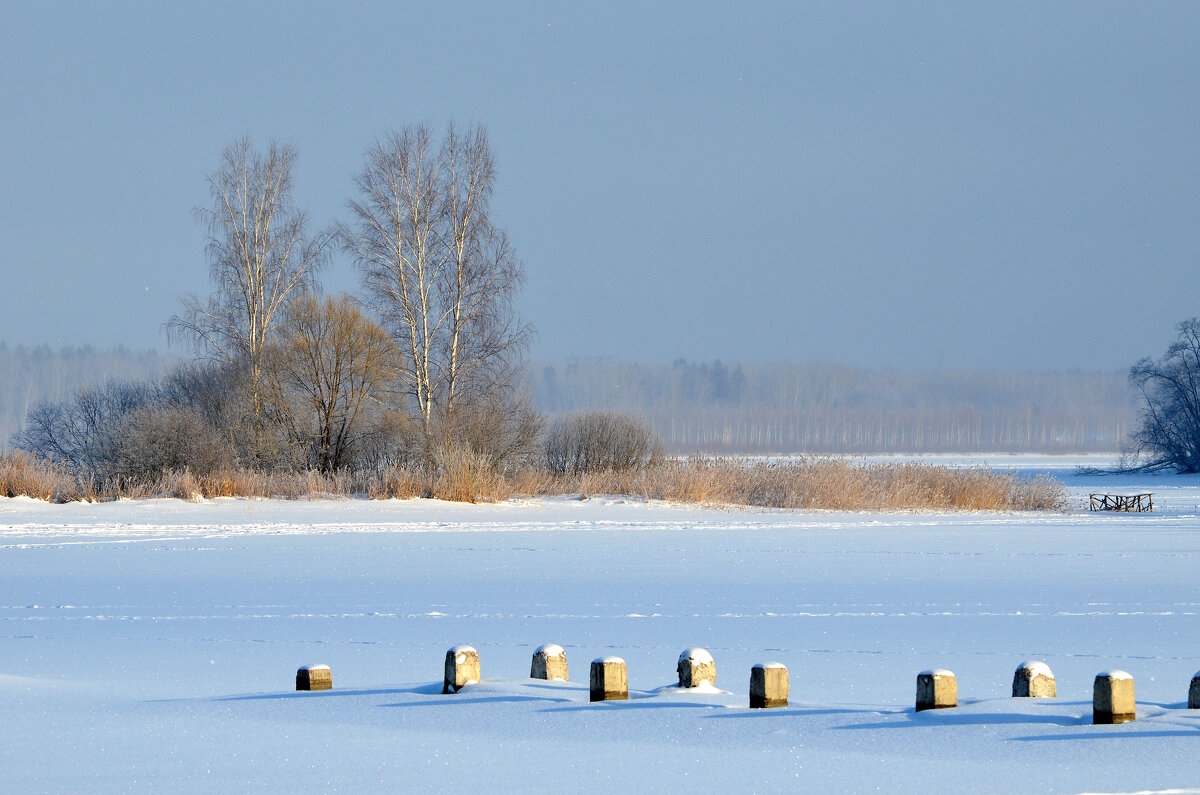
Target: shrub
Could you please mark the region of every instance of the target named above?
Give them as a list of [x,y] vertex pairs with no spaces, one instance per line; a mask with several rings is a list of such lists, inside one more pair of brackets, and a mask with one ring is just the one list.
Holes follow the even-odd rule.
[[544,442],[545,464],[548,471],[556,475],[576,475],[606,471],[619,472],[644,470],[663,459],[663,443],[646,422],[632,417],[609,412],[591,411],[558,418],[547,431]]

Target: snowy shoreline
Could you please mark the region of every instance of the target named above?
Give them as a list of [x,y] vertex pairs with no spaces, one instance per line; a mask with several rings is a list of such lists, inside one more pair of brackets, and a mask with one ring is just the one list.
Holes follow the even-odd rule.
[[[1193,630],[1200,608],[1200,481],[1189,477],[1087,478],[1057,467],[1079,506],[1060,513],[823,512],[697,507],[633,500],[552,498],[477,505],[421,500],[161,500],[55,505],[17,498],[0,500],[0,709],[8,730],[0,751],[0,788],[9,791],[298,789],[527,790],[528,782],[573,789],[812,789],[953,792],[990,788],[1000,770],[1017,771],[998,788],[1008,791],[1133,791],[1187,786],[1195,780],[1191,750],[1200,729],[1200,711],[1185,710],[1189,678],[1200,668],[1200,641]],[[1126,670],[1136,679],[1138,720],[1119,726],[1091,726],[1091,686],[1096,672]],[[747,688],[751,666],[769,659],[788,666],[792,704],[782,709],[749,710]],[[629,701],[589,704],[587,660],[617,655],[628,663]],[[444,651],[463,642],[479,650],[483,681],[453,696],[440,693]],[[959,707],[914,713],[915,678],[926,668],[955,671]],[[1154,514],[1089,514],[1081,500],[1092,489],[1155,491]],[[1013,669],[1028,660],[1046,662],[1058,680],[1058,699],[1010,699]],[[680,651],[700,646],[715,658],[717,687],[687,692],[672,686]],[[547,642],[563,646],[572,666],[570,683],[527,680],[532,652]],[[334,690],[297,694],[293,681],[298,665],[329,664]]]

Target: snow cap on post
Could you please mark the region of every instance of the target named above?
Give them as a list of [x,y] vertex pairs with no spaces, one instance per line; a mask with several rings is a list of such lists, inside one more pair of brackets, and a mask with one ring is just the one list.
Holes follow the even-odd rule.
[[1012,697],[1056,698],[1056,683],[1053,674],[1048,666],[1041,662],[1030,661],[1022,664],[1016,670],[1014,675]]
[[544,644],[535,651],[532,660],[530,678],[546,680],[568,680],[568,673],[567,660],[564,649],[556,644]]
[[957,687],[955,675],[950,671],[943,669],[921,671],[917,676],[916,711],[957,707]]
[[590,669],[590,701],[628,700],[628,682],[626,665],[624,660],[618,657],[607,657],[593,660]]
[[304,691],[327,690],[332,689],[331,670],[328,665],[309,665],[298,668],[296,675],[296,691]]
[[465,645],[452,646],[446,653],[444,671],[444,682],[443,693],[449,694],[456,693],[468,684],[478,683],[481,679],[481,670],[479,658],[477,652],[473,647]]
[[1129,673],[1119,670],[1098,673],[1094,679],[1093,724],[1119,724],[1135,720],[1136,714],[1134,679]]
[[705,682],[715,687],[715,663],[712,657],[704,648],[691,648],[683,651],[678,658],[677,669],[679,687],[686,688],[696,687]]
[[788,672],[785,665],[775,662],[754,664],[751,671],[749,696],[750,708],[772,708],[788,706],[789,686]]

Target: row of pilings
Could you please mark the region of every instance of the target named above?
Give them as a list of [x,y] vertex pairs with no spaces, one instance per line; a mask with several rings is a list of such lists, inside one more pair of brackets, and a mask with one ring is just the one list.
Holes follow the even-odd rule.
[[[1133,678],[1128,672],[1113,670],[1096,674],[1093,685],[1093,724],[1120,724],[1136,719],[1136,704]],[[754,708],[787,707],[789,695],[789,678],[786,666],[775,661],[752,665],[749,686],[749,707]],[[628,699],[628,675],[625,661],[621,657],[609,656],[592,660],[589,673],[590,701],[615,701]],[[958,707],[957,679],[952,672],[942,669],[921,671],[917,676],[915,711]],[[476,649],[465,644],[449,648],[445,655],[443,693],[454,694],[468,686],[482,681],[480,658]],[[682,688],[716,688],[716,666],[713,657],[704,648],[689,648],[680,653],[677,665],[678,685]],[[1012,695],[1019,698],[1057,698],[1056,680],[1049,667],[1043,662],[1025,662],[1014,673]],[[529,676],[534,679],[569,681],[566,651],[558,644],[545,644],[534,651]],[[296,690],[332,690],[332,672],[326,664],[300,667],[296,676]],[[1199,671],[1191,680],[1188,698],[1188,709],[1200,709],[1200,675]]]

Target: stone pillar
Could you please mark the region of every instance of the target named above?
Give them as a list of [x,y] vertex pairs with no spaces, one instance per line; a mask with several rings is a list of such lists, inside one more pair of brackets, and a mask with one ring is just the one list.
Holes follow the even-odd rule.
[[1200,709],[1200,671],[1192,677],[1189,689],[1188,704],[1188,709]]
[[298,669],[296,675],[296,691],[302,691],[328,690],[332,688],[331,669],[326,665],[308,665]]
[[590,701],[626,700],[628,696],[628,684],[626,664],[623,659],[615,656],[592,660],[590,671]]
[[449,694],[456,693],[468,684],[477,683],[481,680],[481,671],[479,658],[477,652],[473,647],[465,645],[459,645],[453,647],[446,652],[444,671],[444,684],[443,693]]
[[780,663],[755,663],[751,671],[749,696],[750,708],[769,708],[784,707],[788,706],[789,686],[789,678],[786,666]]
[[532,659],[530,678],[546,680],[568,680],[568,674],[567,659],[563,648],[555,644],[547,644],[540,646],[535,652]]
[[917,676],[916,711],[957,707],[957,687],[955,674],[947,670],[939,669],[923,671]]
[[1098,674],[1094,679],[1093,724],[1119,724],[1135,720],[1136,716],[1135,690],[1133,677],[1127,672],[1116,670]]
[[1048,666],[1044,662],[1024,662],[1016,671],[1014,675],[1012,697],[1051,698],[1056,698],[1056,684],[1054,676]]
[[677,669],[679,687],[688,688],[696,687],[705,682],[715,687],[715,663],[712,657],[704,648],[692,648],[683,651],[678,658]]

